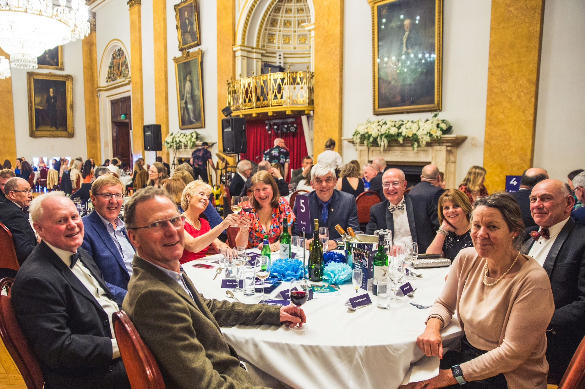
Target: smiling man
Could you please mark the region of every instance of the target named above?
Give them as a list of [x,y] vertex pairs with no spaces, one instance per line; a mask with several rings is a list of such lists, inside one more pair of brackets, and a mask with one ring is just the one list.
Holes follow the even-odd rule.
[[549,382],[558,383],[578,345],[585,333],[585,226],[576,223],[569,217],[574,204],[574,199],[561,181],[549,179],[537,183],[533,188],[530,197],[530,209],[532,217],[537,226],[526,230],[531,233],[522,250],[537,260],[544,268],[549,275],[555,304],[555,311],[547,333],[548,340],[547,357],[550,366]]
[[135,252],[128,238],[124,222],[120,219],[119,215],[123,202],[123,184],[116,176],[109,174],[98,177],[91,186],[90,197],[95,210],[89,215],[82,218],[85,229],[85,235],[82,247],[89,252],[100,269],[107,284],[120,305],[126,293],[128,282],[132,273],[132,262]]
[[130,388],[112,328],[111,315],[119,309],[101,276],[100,271],[89,254],[80,247],[83,241],[84,227],[74,203],[61,192],[52,192],[38,197],[31,203],[30,210],[33,226],[43,241],[33,251],[18,271],[12,290],[12,301],[18,321],[33,351],[40,363],[47,389],[66,388],[77,389]]
[[258,304],[252,305],[207,299],[200,294],[191,281],[181,270],[179,260],[182,256],[184,237],[183,218],[179,215],[173,202],[163,190],[148,186],[134,195],[126,205],[125,217],[130,239],[136,248],[137,254],[133,263],[133,270],[123,308],[131,318],[141,336],[152,351],[159,364],[167,388],[252,388],[252,379],[242,366],[237,354],[221,332],[220,326],[272,324],[288,323],[292,326],[301,325],[306,321],[303,310],[294,306],[278,307]]

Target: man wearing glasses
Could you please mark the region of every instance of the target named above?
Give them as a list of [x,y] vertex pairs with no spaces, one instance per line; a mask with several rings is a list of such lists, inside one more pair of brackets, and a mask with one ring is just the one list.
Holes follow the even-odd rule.
[[4,191],[6,200],[0,203],[0,221],[10,230],[14,244],[18,261],[21,265],[37,244],[37,239],[33,230],[29,222],[28,207],[32,199],[32,194],[30,184],[24,179],[15,177],[8,180],[4,187]]
[[94,181],[91,187],[90,197],[94,207],[94,211],[82,219],[85,229],[85,234],[82,247],[89,252],[100,269],[106,282],[120,306],[127,291],[128,282],[132,273],[132,262],[135,251],[129,240],[124,222],[119,216],[123,202],[123,184],[116,176],[108,174],[99,177]]
[[254,305],[207,299],[201,295],[188,277],[182,272],[179,260],[183,254],[184,240],[183,217],[179,215],[173,202],[163,190],[149,186],[134,195],[125,206],[125,217],[130,239],[137,251],[133,264],[133,273],[128,286],[128,292],[122,307],[127,312],[141,336],[156,358],[168,388],[186,388],[190,387],[207,388],[252,388],[253,383],[251,377],[241,365],[238,356],[220,330],[221,326],[273,324],[285,323],[291,326],[301,325],[307,320],[301,308],[292,305],[281,307],[258,304]]
[[417,232],[415,222],[415,215],[412,201],[409,196],[404,194],[407,186],[407,182],[403,170],[392,168],[386,171],[382,177],[382,183],[383,193],[386,199],[370,208],[370,220],[366,228],[366,234],[373,234],[374,230],[383,229],[388,229],[392,230],[393,236],[393,245],[399,244],[408,247],[413,242],[417,242]]

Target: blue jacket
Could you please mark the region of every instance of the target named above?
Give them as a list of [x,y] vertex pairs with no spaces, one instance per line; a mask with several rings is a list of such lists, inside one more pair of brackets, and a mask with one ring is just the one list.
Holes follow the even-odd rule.
[[[127,291],[127,287],[130,276],[126,268],[121,254],[116,245],[112,240],[102,220],[95,210],[90,215],[83,217],[85,232],[82,247],[90,253],[102,273],[107,285],[114,296],[116,301],[120,306]],[[126,232],[123,234],[128,238]]]

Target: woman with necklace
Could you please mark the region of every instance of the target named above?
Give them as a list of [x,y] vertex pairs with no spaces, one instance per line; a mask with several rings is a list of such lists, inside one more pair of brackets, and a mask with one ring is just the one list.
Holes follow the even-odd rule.
[[426,250],[426,254],[438,254],[452,261],[460,251],[464,248],[473,246],[470,234],[471,225],[470,223],[472,207],[468,197],[461,191],[455,189],[451,189],[444,192],[439,199],[438,204],[438,219],[441,226],[437,231],[434,239]]
[[[417,339],[417,345],[428,356],[436,356],[442,359],[438,376],[425,381],[409,384],[404,388],[438,388],[467,383],[467,388],[514,389],[546,389],[548,368],[545,353],[547,344],[545,332],[554,312],[553,297],[547,273],[533,258],[521,254],[518,250],[524,229],[521,212],[514,198],[505,192],[476,200],[472,214],[471,235],[474,247],[462,250],[453,263],[444,288],[431,310],[426,323],[426,329]],[[449,351],[444,356],[440,331],[449,324],[455,310],[457,310],[459,323],[464,332],[459,351]]]
[[246,220],[234,214],[229,215],[218,225],[212,229],[208,221],[204,218],[200,217],[209,204],[209,196],[211,193],[211,187],[201,180],[197,180],[188,184],[183,191],[181,199],[181,206],[184,210],[185,223],[184,227],[185,233],[190,235],[193,238],[200,238],[198,244],[202,249],[195,252],[191,252],[185,248],[182,256],[179,262],[184,263],[204,257],[207,253],[211,245],[219,252],[228,252],[231,250],[228,245],[218,239],[219,235],[230,226],[239,227],[247,225]]

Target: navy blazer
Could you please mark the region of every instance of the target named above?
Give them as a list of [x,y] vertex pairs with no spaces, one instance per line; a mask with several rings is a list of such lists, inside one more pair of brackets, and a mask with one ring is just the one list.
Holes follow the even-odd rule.
[[[555,240],[545,260],[543,267],[549,276],[555,304],[555,312],[550,324],[551,331],[547,332],[548,338],[547,358],[550,366],[550,376],[560,379],[566,368],[579,343],[585,334],[585,226],[574,222],[570,217],[567,222]],[[529,236],[522,248],[522,252],[528,253],[535,241]],[[537,229],[539,227],[533,227],[526,230],[529,232]]]
[[529,197],[531,193],[531,189],[520,189],[519,191],[510,193],[516,200],[519,206],[521,211],[524,224],[526,228],[535,226],[536,224],[533,219],[531,215],[530,208],[530,204]]
[[[326,225],[321,218],[321,207],[315,191],[313,191],[308,195],[311,220],[310,227],[311,231],[306,231],[306,234],[312,234],[312,221],[317,218],[321,227],[326,226],[329,230],[329,239],[333,240],[341,237],[335,229],[335,225],[339,224],[345,229],[352,227],[355,231],[359,231],[359,223],[357,215],[357,208],[354,196],[350,194],[334,189],[329,205],[329,213]],[[300,235],[302,232],[295,223],[295,234]],[[297,213],[295,207],[295,214]]]
[[[375,230],[382,229],[390,229],[394,234],[394,227],[393,214],[388,210],[389,204],[389,200],[385,199],[385,200],[373,206],[370,210],[370,220],[366,227],[366,234],[373,234]],[[413,242],[418,242],[417,237],[416,225],[415,221],[412,201],[408,195],[405,195],[405,202],[410,231]]]
[[37,239],[29,221],[28,213],[22,209],[17,205],[8,199],[6,199],[2,202],[0,202],[0,221],[10,230],[19,264],[22,265],[25,260],[33,250],[37,244]]
[[[116,243],[112,240],[102,220],[95,210],[90,215],[83,217],[85,232],[82,247],[89,252],[97,265],[100,269],[107,284],[114,296],[117,303],[121,305],[123,299],[126,294],[130,276],[126,268],[121,254],[117,247]],[[128,240],[128,237],[125,230],[124,234]]]
[[439,198],[445,190],[428,182],[422,181],[412,188],[408,195],[412,201],[415,219],[418,248],[421,253],[426,252],[428,247],[435,237],[439,227],[438,216],[438,202]]
[[[121,358],[112,360],[112,352],[111,331],[107,314],[89,291],[57,255],[42,241],[33,251],[18,271],[12,290],[12,301],[19,324],[31,347],[38,359],[46,381],[45,387],[49,389],[56,388],[74,389],[130,388]],[[79,252],[81,261],[112,299],[96,265],[86,251],[80,248]]]

